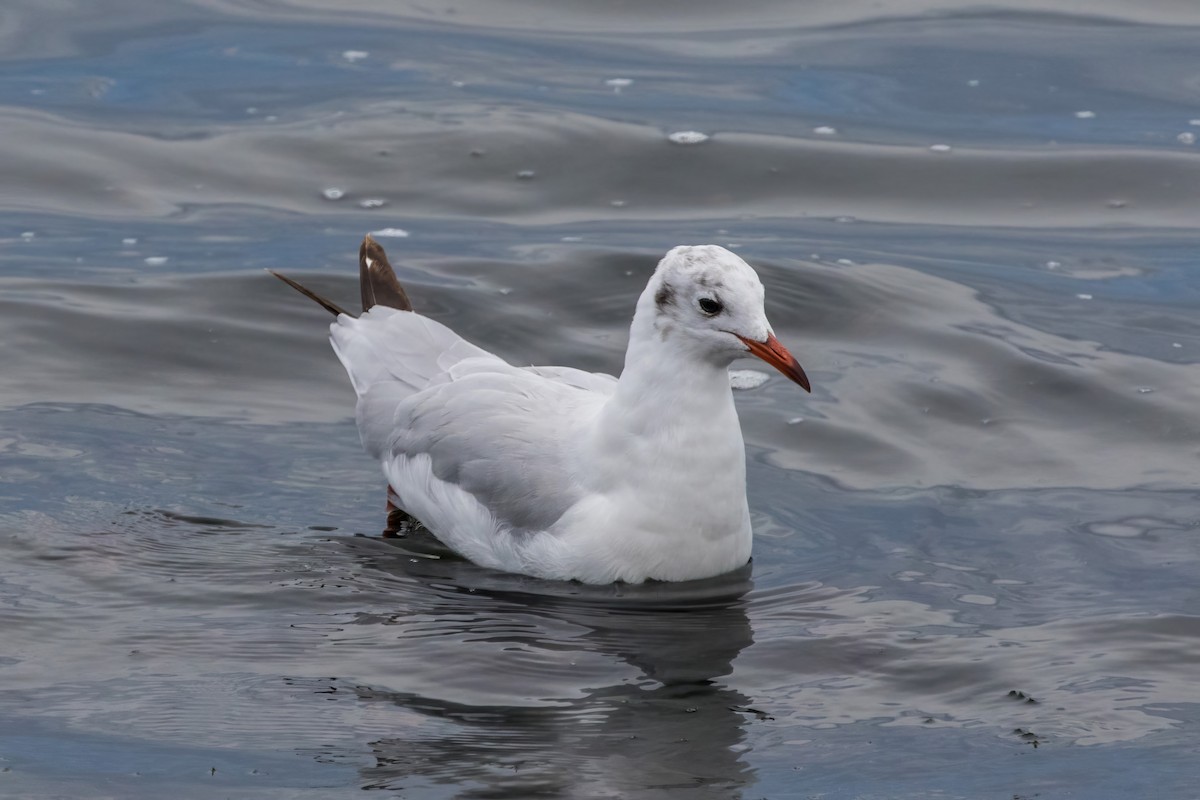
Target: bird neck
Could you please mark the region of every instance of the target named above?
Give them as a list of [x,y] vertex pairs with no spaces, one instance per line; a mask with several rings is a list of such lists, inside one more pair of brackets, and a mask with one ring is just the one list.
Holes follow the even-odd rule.
[[636,318],[624,367],[615,392],[602,409],[598,423],[593,426],[587,473],[593,491],[622,499],[628,507],[639,510],[627,524],[638,531],[663,533],[686,531],[710,545],[718,541],[727,543],[740,564],[749,553],[749,518],[745,490],[745,450],[725,363],[697,351],[680,332],[664,337],[652,327],[640,330]]
[[653,434],[657,431],[668,431],[671,436],[678,436],[677,427],[701,434],[712,433],[714,426],[731,425],[737,429],[737,419],[729,382],[727,362],[702,351],[681,332],[655,328],[654,315],[643,313],[641,308],[633,321],[624,367],[608,411],[610,415],[620,417],[620,426],[637,435]]

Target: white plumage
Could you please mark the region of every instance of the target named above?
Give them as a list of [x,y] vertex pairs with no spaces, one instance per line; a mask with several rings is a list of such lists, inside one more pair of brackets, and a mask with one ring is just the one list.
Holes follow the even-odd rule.
[[[621,379],[564,367],[516,367],[466,341],[442,324],[408,310],[374,304],[359,319],[340,312],[331,327],[331,341],[358,394],[357,421],[365,450],[379,461],[400,506],[451,548],[480,565],[541,577],[595,582],[698,579],[737,569],[750,558],[751,530],[745,491],[745,453],[727,372],[730,361],[751,351],[808,388],[802,369],[772,335],[763,307],[763,289],[754,271],[733,253],[716,246],[676,247],[662,260],[638,302]],[[363,252],[363,280],[395,280],[381,248],[368,237]],[[297,286],[334,312],[342,310]]]

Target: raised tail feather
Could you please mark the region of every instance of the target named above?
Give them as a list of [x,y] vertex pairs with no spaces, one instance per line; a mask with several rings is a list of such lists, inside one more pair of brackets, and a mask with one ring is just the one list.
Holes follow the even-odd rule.
[[347,314],[349,313],[331,301],[324,298],[290,278],[272,270],[268,269],[267,271],[296,290],[314,301],[329,311],[336,316],[342,314]]
[[[363,312],[376,305],[381,305],[411,312],[412,305],[397,278],[383,248],[368,234],[360,245],[360,286]],[[271,274],[323,307],[335,316],[349,313],[338,305],[314,292],[296,281],[272,270],[267,269]]]
[[413,307],[405,291],[399,282],[382,246],[368,234],[364,238],[359,250],[360,284],[363,312],[376,305],[411,311]]

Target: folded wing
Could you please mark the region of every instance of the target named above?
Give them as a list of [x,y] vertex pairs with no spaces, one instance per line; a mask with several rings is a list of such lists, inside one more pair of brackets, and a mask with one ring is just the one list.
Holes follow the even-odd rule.
[[[500,524],[514,531],[547,529],[582,496],[576,460],[580,432],[616,386],[615,377],[560,367],[518,368],[466,341],[441,324],[415,313],[377,306],[356,319],[341,315],[330,328],[334,349],[349,374],[358,397],[357,420],[365,449],[382,462],[390,477],[411,474],[402,466],[427,457],[432,478],[465,490],[492,513]],[[421,491],[423,487],[398,485],[392,484],[403,503],[406,492]]]

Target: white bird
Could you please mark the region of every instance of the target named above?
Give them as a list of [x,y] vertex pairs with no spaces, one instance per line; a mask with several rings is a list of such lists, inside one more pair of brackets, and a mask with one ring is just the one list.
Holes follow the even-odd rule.
[[357,423],[365,450],[380,462],[389,484],[389,501],[415,518],[451,549],[479,565],[537,577],[593,583],[691,580],[713,576],[742,567],[750,558],[752,535],[746,492],[745,450],[727,370],[733,360],[753,353],[809,391],[808,379],[794,357],[776,339],[764,311],[764,289],[755,271],[737,255],[716,245],[675,247],[662,259],[637,303],[621,378],[564,367],[517,367],[470,343],[440,323],[414,312],[379,244],[368,235],[360,248],[360,279],[364,312],[358,319],[286,277],[276,275],[335,314],[330,340],[357,393]]

